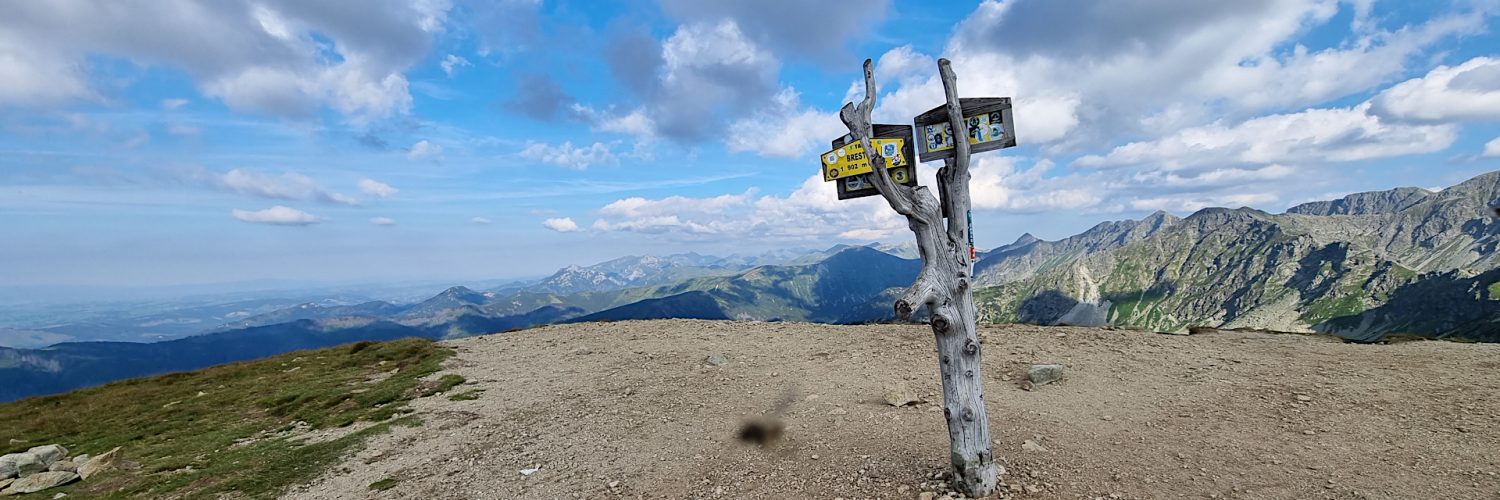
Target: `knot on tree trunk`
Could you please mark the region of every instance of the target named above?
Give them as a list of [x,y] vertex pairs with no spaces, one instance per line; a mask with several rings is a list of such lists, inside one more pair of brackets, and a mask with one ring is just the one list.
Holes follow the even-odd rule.
[[950,326],[949,322],[943,315],[934,314],[931,321],[931,328],[937,333],[947,333]]
[[894,310],[898,319],[902,320],[906,320],[910,318],[913,312],[913,306],[903,299],[904,300],[897,300],[894,305]]

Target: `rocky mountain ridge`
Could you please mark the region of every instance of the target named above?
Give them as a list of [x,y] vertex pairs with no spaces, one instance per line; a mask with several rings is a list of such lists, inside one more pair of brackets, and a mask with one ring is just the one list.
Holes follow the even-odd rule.
[[[975,265],[981,284],[990,286],[979,291],[982,317],[990,321],[1017,321],[1047,324],[1114,324],[1180,332],[1192,326],[1328,332],[1362,341],[1397,333],[1439,337],[1457,335],[1480,340],[1500,340],[1500,315],[1484,313],[1493,300],[1491,271],[1497,267],[1500,222],[1488,218],[1486,203],[1500,192],[1499,172],[1486,174],[1436,193],[1415,187],[1349,195],[1338,200],[1299,205],[1280,215],[1249,209],[1205,208],[1181,220],[1161,212],[1142,220],[1102,224],[1079,235],[1053,243],[1027,239],[994,251]],[[1459,302],[1409,298],[1414,288],[1435,287],[1473,299]]]

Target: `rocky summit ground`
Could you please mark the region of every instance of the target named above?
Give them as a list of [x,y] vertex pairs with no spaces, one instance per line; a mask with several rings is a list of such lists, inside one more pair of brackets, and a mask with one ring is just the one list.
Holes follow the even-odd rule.
[[[926,491],[944,495],[948,453],[931,332],[923,325],[860,326],[673,320],[555,326],[446,342],[459,351],[446,368],[470,381],[450,391],[461,398],[428,397],[413,403],[424,423],[417,427],[397,427],[313,482],[287,493],[294,498],[918,498]],[[998,326],[983,329],[988,408],[996,451],[1007,471],[1000,497],[1015,498],[1495,499],[1500,492],[1500,346],[1426,341],[1378,345],[1345,344],[1329,337],[1232,332],[1177,336],[1138,331],[1062,327]],[[786,397],[784,440],[764,448],[743,443],[734,436],[743,419],[772,411]],[[1035,362],[1066,365],[1063,382],[1027,390],[1022,387],[1026,369]],[[904,384],[930,403],[895,408],[885,402],[886,387]],[[728,359],[721,367],[705,363],[715,353]]]

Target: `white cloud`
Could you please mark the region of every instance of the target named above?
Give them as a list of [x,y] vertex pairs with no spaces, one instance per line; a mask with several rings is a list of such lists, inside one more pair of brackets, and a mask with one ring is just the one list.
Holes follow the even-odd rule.
[[1374,112],[1383,116],[1421,122],[1447,122],[1459,120],[1500,120],[1500,59],[1488,57],[1477,57],[1455,67],[1438,66],[1422,77],[1408,80],[1387,89],[1374,99]]
[[751,189],[740,195],[729,194],[706,198],[695,198],[680,196],[672,196],[655,200],[638,197],[625,198],[608,204],[599,210],[600,215],[610,217],[636,218],[669,216],[674,214],[693,213],[707,213],[714,214],[723,213],[730,208],[747,205],[751,200],[755,190]]
[[639,139],[650,140],[655,134],[655,122],[641,109],[636,109],[624,115],[604,117],[597,122],[597,126],[601,131],[629,134]]
[[443,151],[443,147],[427,140],[421,140],[411,146],[408,151],[407,158],[414,161],[431,160],[436,160],[441,159]]
[[189,100],[180,98],[171,98],[161,100],[161,106],[164,110],[173,111],[191,102]]
[[882,240],[891,236],[894,231],[890,229],[879,229],[862,228],[841,232],[837,237],[848,240],[856,240],[875,241]]
[[441,68],[447,76],[452,77],[457,69],[465,67],[470,67],[473,65],[468,60],[460,56],[453,54],[448,54],[440,63]]
[[990,155],[976,157],[971,170],[970,191],[972,207],[976,210],[1015,213],[1033,213],[1051,210],[1074,211],[1099,207],[1111,193],[1097,185],[1099,179],[1071,178],[1047,178],[1044,174],[1054,167],[1051,161],[1043,160],[1024,170],[1018,169],[1017,158]]
[[1109,167],[1150,164],[1170,170],[1210,166],[1307,162],[1342,162],[1434,152],[1447,148],[1457,138],[1457,127],[1453,125],[1392,125],[1369,113],[1370,103],[1347,108],[1311,109],[1295,113],[1263,116],[1234,125],[1227,125],[1221,122],[1185,129],[1157,140],[1131,143],[1117,147],[1104,156],[1091,155],[1080,158],[1076,164],[1087,167]]
[[230,214],[236,219],[245,222],[278,225],[304,226],[320,222],[321,218],[303,211],[284,206],[279,205],[259,211],[250,211],[238,209],[233,209]]
[[[1363,28],[1328,49],[1312,50],[1297,43],[1309,30],[1327,23],[1343,8],[1362,10],[1358,1],[1350,7],[1333,0],[1270,0],[1259,2],[1094,2],[1085,0],[1003,1],[985,1],[957,27],[944,52],[952,61],[963,95],[1013,96],[1017,135],[1022,144],[1039,145],[1052,152],[1069,152],[1129,137],[1160,135],[1222,119],[1232,123],[1265,113],[1299,109],[1372,90],[1407,71],[1410,64],[1448,39],[1483,30],[1484,15],[1464,12],[1394,29],[1377,29],[1366,16]],[[876,70],[882,93],[875,120],[902,123],[944,101],[942,88],[930,56],[900,46],[880,57]],[[844,101],[854,99],[863,87],[855,81]]]
[[840,201],[836,199],[834,183],[824,183],[820,175],[814,175],[788,196],[756,196],[754,189],[738,194],[728,194],[710,197],[673,196],[657,199],[635,197],[618,200],[601,208],[592,228],[603,231],[624,231],[702,239],[744,239],[748,238],[808,242],[824,241],[850,231],[864,230],[843,239],[860,240],[871,231],[882,232],[896,231],[905,226],[900,217],[884,206],[884,201],[877,197]]
[[375,217],[370,219],[370,223],[377,226],[392,226],[396,225],[396,220],[386,217]]
[[785,88],[774,97],[772,105],[745,118],[735,121],[729,128],[735,132],[726,136],[726,146],[730,152],[753,152],[763,156],[795,158],[826,149],[827,141],[846,132],[846,128],[836,114],[823,113],[801,105],[799,94],[793,88]]
[[656,48],[653,40],[639,64],[632,64],[623,77],[643,103],[626,113],[611,106],[600,110],[581,104],[571,106],[574,114],[590,122],[596,130],[630,134],[641,140],[664,137],[685,142],[724,137],[726,125],[767,103],[780,88],[777,78],[780,64],[774,55],[745,34],[734,19],[721,17],[682,24]]
[[611,152],[609,146],[602,143],[596,142],[589,146],[576,147],[569,141],[555,146],[543,143],[531,142],[519,153],[522,158],[551,164],[571,169],[582,170],[594,165],[608,164],[612,165],[618,163],[618,156]]
[[384,199],[395,195],[400,190],[385,183],[371,179],[366,178],[358,181],[358,187],[360,191],[368,195]]
[[581,230],[574,220],[565,216],[564,218],[551,218],[543,220],[543,226],[554,231],[561,232],[577,232]]
[[199,168],[188,171],[188,176],[196,181],[218,188],[249,196],[272,199],[325,202],[347,205],[358,205],[358,200],[342,194],[328,191],[308,176],[294,172],[284,172],[278,175],[248,169],[233,169],[227,172],[221,173]]
[[85,74],[79,64],[54,50],[26,42],[23,37],[10,37],[0,30],[0,80],[6,83],[0,86],[0,104],[23,106],[46,106],[79,99],[97,99],[98,95],[87,85]]
[[471,218],[471,223],[478,225],[487,225],[492,222],[487,218],[479,216]]
[[0,78],[8,83],[0,88],[0,104],[54,103],[95,96],[88,76],[95,59],[112,58],[145,67],[160,66],[180,69],[191,75],[202,94],[220,99],[233,110],[269,113],[285,117],[308,118],[325,106],[358,123],[407,113],[412,105],[404,72],[426,54],[433,34],[441,30],[450,4],[442,0],[408,3],[353,4],[326,6],[286,0],[245,0],[196,4],[162,3],[121,8],[104,0],[77,0],[11,6],[0,23]]
[[873,28],[884,18],[891,4],[890,0],[848,0],[837,2],[811,2],[803,0],[723,0],[708,2],[693,0],[666,0],[659,3],[667,16],[689,22],[713,22],[730,18],[758,43],[770,46],[789,56],[821,62],[834,61],[847,57],[846,44],[856,39],[876,36]]
[[1147,211],[1165,210],[1179,212],[1192,212],[1211,207],[1223,207],[1232,208],[1261,206],[1278,201],[1279,197],[1273,193],[1261,192],[1257,193],[1241,193],[1218,196],[1203,197],[1187,195],[1175,196],[1163,196],[1137,199],[1129,201],[1129,207],[1134,210]]
[[1500,137],[1496,137],[1485,144],[1482,152],[1482,156],[1488,158],[1500,157]]

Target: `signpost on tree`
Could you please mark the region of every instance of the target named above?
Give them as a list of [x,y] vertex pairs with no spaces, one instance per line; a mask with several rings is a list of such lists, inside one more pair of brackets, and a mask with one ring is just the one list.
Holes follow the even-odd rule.
[[[884,165],[859,175],[898,213],[906,217],[916,239],[922,264],[918,278],[893,305],[898,318],[907,319],[920,307],[926,305],[936,340],[943,391],[944,413],[950,436],[950,460],[955,489],[973,498],[993,494],[1002,469],[995,464],[983,396],[980,343],[976,331],[977,312],[971,291],[973,248],[970,226],[969,153],[1015,146],[1008,98],[958,99],[955,76],[947,59],[937,61],[947,104],[915,118],[922,161],[942,159],[945,165],[938,172],[938,198],[908,172],[904,183],[896,179],[895,168],[911,168],[915,165],[897,166],[884,157],[904,148],[887,146],[880,131],[893,132],[888,126],[870,124],[877,93],[871,60],[864,61],[865,95],[861,103],[847,103],[839,113],[849,132],[842,144],[835,140],[834,158],[824,154],[825,180],[834,180],[850,172],[851,162],[866,161],[865,166]],[[837,176],[829,177],[830,163],[845,167]],[[909,149],[898,153],[908,164],[913,162]],[[838,162],[856,153],[862,155],[842,164]],[[840,199],[846,199],[844,187],[840,182]]]

